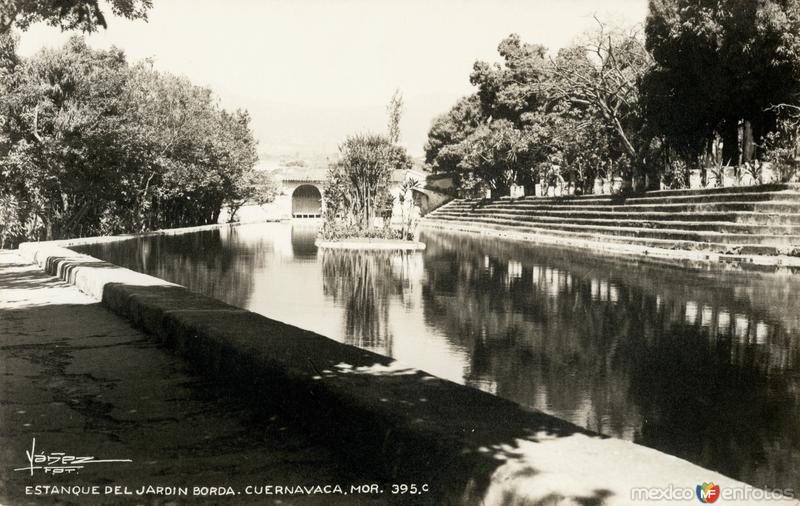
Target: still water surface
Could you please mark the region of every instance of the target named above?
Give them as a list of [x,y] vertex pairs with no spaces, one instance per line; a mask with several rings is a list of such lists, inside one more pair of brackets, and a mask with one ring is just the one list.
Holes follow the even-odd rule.
[[382,353],[437,375],[558,416],[593,430],[644,444],[761,487],[800,489],[800,273],[764,273],[718,268],[696,268],[605,257],[469,235],[424,232],[425,253],[365,253],[317,250],[314,245],[315,227],[272,222],[175,236],[155,237],[78,248],[94,256],[183,285],[229,303],[348,343]]

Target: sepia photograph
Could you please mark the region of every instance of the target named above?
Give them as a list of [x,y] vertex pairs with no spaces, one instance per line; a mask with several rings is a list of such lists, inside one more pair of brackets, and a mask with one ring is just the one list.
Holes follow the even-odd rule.
[[619,506],[659,504],[800,505],[800,0],[0,0],[0,506],[56,505]]

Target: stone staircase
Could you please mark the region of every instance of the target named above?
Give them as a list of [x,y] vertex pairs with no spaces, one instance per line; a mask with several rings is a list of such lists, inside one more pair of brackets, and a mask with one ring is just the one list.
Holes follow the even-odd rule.
[[671,190],[655,191],[628,197],[604,195],[504,198],[493,200],[456,199],[429,214],[422,220],[423,226],[432,228],[490,232],[500,235],[523,235],[527,239],[550,243],[580,242],[614,244],[677,250],[698,250],[718,253],[759,255],[796,254],[800,251],[800,184],[770,184],[757,186],[716,188],[697,190]]

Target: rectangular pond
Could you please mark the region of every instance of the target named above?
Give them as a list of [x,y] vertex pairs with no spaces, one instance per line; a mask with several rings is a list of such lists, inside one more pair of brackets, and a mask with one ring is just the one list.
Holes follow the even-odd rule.
[[251,311],[393,357],[409,365],[555,415],[584,427],[661,450],[759,487],[800,489],[800,274],[786,269],[762,271],[734,266],[692,265],[611,257],[463,234],[422,232],[427,249],[421,253],[318,251],[314,244],[317,228],[299,223],[274,223],[239,226],[179,235],[147,237],[73,248],[104,260],[171,281]]

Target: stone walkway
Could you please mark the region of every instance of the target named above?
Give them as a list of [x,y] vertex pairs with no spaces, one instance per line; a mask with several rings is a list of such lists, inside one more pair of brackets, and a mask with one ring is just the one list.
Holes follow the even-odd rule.
[[[330,451],[289,428],[277,414],[252,412],[227,388],[209,383],[189,370],[183,361],[73,287],[26,264],[13,252],[0,250],[0,504],[116,504],[120,503],[157,504],[207,503],[212,504],[381,504],[392,496],[349,495],[263,495],[266,486],[340,485],[348,492],[351,484],[370,483],[347,470]],[[75,474],[45,474],[41,471],[13,471],[29,465],[27,454],[36,438],[36,453],[92,456],[98,459],[132,459],[128,462],[90,464]],[[136,494],[147,486],[188,487],[187,495]],[[230,487],[237,496],[194,495],[194,487]],[[80,486],[91,495],[51,494],[44,486]],[[40,485],[39,495],[26,494],[26,486]],[[257,487],[251,491],[262,495],[247,495],[249,485]]]

